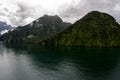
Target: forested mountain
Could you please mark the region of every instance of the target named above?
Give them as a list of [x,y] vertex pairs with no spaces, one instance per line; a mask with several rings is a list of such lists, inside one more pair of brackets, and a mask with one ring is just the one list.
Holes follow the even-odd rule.
[[56,16],[43,15],[45,16],[41,17],[40,18],[25,26],[20,26],[14,30],[13,31],[9,31],[9,33],[4,34],[6,35],[1,36],[1,40],[6,42],[15,43],[25,41],[23,42],[28,42],[33,43],[31,42],[36,43],[38,43],[43,40],[48,38],[64,30],[69,26],[71,25],[71,23],[67,23],[62,21],[62,20],[59,16],[55,15]]
[[[101,47],[120,47],[120,26],[112,16],[106,13],[104,13],[96,11],[92,11],[87,14],[82,18],[76,22],[72,25],[69,23],[65,23],[57,16],[52,16],[44,15],[44,16],[25,26],[16,28],[14,31],[9,31],[11,32],[7,33],[0,38],[3,41],[10,43],[15,43],[25,41],[23,42],[28,42],[33,43],[40,44],[48,46],[84,46]],[[69,26],[71,27],[68,27]]]
[[54,37],[51,38],[47,40],[42,41],[41,44],[49,46],[53,45],[54,46],[84,46],[101,47],[120,47],[120,26],[112,16],[106,13],[104,13],[96,11],[91,11],[93,12],[90,12],[81,19],[79,20],[66,30],[60,33]]

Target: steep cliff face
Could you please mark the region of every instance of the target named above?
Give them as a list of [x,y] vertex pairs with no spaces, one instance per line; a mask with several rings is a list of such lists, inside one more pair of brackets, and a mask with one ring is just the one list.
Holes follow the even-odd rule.
[[107,47],[115,47],[120,46],[120,26],[112,16],[106,13],[104,13],[96,11],[93,11],[91,12],[86,15],[81,19],[77,21],[77,22],[67,29],[54,37],[49,39],[42,42],[42,45],[44,42],[44,45],[48,45],[61,46],[90,46]]
[[59,16],[55,15],[57,16],[52,16],[44,15],[44,16],[40,18],[25,26],[20,26],[14,30],[6,34],[1,37],[1,40],[7,42],[15,42],[13,43],[18,42],[24,41],[34,43],[38,43],[43,40],[48,38],[64,30],[69,26],[71,25],[70,23],[66,23],[62,21],[62,20]]

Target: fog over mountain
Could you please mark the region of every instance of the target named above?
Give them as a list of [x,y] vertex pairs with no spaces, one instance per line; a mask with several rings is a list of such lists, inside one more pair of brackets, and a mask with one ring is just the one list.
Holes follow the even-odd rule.
[[62,17],[63,20],[67,22],[71,22],[73,23],[80,18],[90,11],[95,10],[109,13],[110,14],[116,18],[119,23],[120,21],[120,14],[119,16],[120,10],[120,1],[118,0],[86,0],[0,0],[0,21],[2,21],[7,22],[7,23],[12,25],[13,26],[20,26],[25,25],[38,18],[44,15],[44,14],[53,15],[57,15],[61,17]]
[[10,30],[14,29],[14,27],[12,27],[12,26],[7,24],[4,22],[0,21],[0,35],[1,35],[9,31]]

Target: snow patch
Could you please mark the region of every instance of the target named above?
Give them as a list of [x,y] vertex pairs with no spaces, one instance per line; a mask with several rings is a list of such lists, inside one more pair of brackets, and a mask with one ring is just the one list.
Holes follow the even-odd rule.
[[26,37],[28,38],[33,38],[34,36],[33,35],[29,35],[29,36]]
[[39,19],[38,19],[34,22],[39,22]]

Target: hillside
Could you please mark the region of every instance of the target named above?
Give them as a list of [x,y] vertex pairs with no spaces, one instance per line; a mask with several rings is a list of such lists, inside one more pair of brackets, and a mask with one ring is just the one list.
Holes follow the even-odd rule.
[[43,40],[48,38],[64,30],[69,26],[71,25],[70,23],[66,23],[62,21],[62,19],[58,16],[57,15],[55,16],[43,15],[45,16],[41,17],[40,18],[25,26],[20,26],[14,30],[9,32],[9,33],[4,34],[6,35],[1,36],[1,40],[8,43],[19,43],[23,42],[34,43],[38,43]]
[[42,41],[41,43],[42,45],[51,46],[51,45],[54,46],[84,46],[101,47],[120,47],[120,26],[112,16],[106,13],[104,13],[96,11],[91,11],[93,12],[90,12],[81,19],[79,20],[70,27],[68,28],[64,31],[60,33],[54,37],[51,38],[47,40]]

